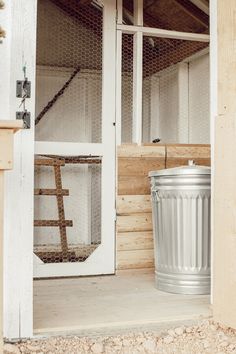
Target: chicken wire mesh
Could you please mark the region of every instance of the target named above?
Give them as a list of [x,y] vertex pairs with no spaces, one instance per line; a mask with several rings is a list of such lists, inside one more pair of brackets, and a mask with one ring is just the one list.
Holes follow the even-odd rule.
[[35,215],[34,253],[45,263],[76,262],[85,261],[101,242],[101,157],[92,157],[88,158],[82,157],[36,156],[35,163]]
[[[142,142],[149,143],[156,139],[160,139],[164,143],[210,143],[210,138],[209,91],[209,66],[208,43],[202,42],[185,41],[173,39],[158,38],[143,36],[143,45],[142,118]],[[133,35],[123,34],[122,37],[122,143],[132,143],[133,109]]]
[[[75,0],[39,0],[37,18],[37,65],[36,88],[36,118],[35,137],[36,141],[56,142],[102,143],[102,38],[103,16],[102,9],[88,2],[82,2]],[[45,263],[78,262],[85,261],[101,242],[101,157],[36,156],[35,169],[35,216],[34,253]]]
[[[76,0],[38,0],[37,33],[37,71],[36,94],[36,140],[43,141],[86,142],[101,143],[101,90],[102,80],[101,76],[102,66],[102,27],[103,17],[102,10],[88,3],[84,4]],[[71,80],[57,100],[53,101],[55,97],[70,78]],[[41,114],[51,100],[53,103],[42,117]]]
[[143,142],[149,142],[159,138],[164,143],[209,143],[209,57],[207,52],[208,43],[202,42],[185,41],[173,39],[157,38],[144,36],[143,41]]
[[122,103],[121,108],[121,113],[122,111],[121,118],[122,130],[121,139],[122,143],[128,143],[132,142],[132,123],[133,117],[132,119],[133,113],[133,35],[122,34],[122,90],[121,99]]

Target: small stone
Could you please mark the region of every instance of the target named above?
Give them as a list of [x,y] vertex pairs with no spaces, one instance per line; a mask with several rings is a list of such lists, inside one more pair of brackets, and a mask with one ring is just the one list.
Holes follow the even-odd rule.
[[171,336],[166,336],[163,340],[165,344],[169,344],[173,342],[174,338]]
[[182,327],[177,328],[175,329],[175,333],[179,336],[183,334],[184,332]]
[[186,333],[192,333],[193,331],[192,327],[187,327],[186,329]]
[[210,343],[208,341],[204,341],[203,344],[203,345],[205,349],[210,347]]
[[144,340],[143,346],[145,349],[146,350],[149,352],[154,353],[156,352],[156,344],[154,340],[146,340],[145,342]]
[[228,342],[224,341],[219,344],[220,347],[224,347],[224,348],[228,346],[230,344]]
[[8,344],[4,344],[4,354],[20,354],[20,351],[18,347],[14,345],[7,343]]
[[217,330],[217,326],[212,324],[211,326],[210,324],[210,328],[212,331],[216,331]]
[[228,347],[228,348],[230,351],[234,351],[236,349],[236,345],[234,344],[230,344]]
[[176,334],[174,330],[168,330],[168,332],[167,332],[170,336],[175,337],[176,337]]
[[27,344],[27,348],[29,351],[33,353],[34,352],[36,352],[40,350],[40,347],[37,345],[35,345]]
[[99,354],[103,352],[103,344],[101,343],[94,343],[91,348],[91,351],[94,353]]

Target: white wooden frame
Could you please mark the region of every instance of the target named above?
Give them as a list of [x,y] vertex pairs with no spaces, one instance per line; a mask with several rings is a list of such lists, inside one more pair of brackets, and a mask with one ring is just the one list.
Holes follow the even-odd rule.
[[[116,156],[115,141],[115,113],[116,99],[115,95],[116,89],[115,83],[116,67],[116,4],[108,0],[103,0],[103,61],[102,80],[103,84],[102,95],[102,143],[85,143],[63,142],[47,142],[39,141],[35,142],[35,153],[38,154],[68,155],[72,156],[81,155],[97,155],[102,156],[102,197],[101,244],[85,262],[74,263],[50,264],[46,264],[36,261],[34,265],[34,277],[74,276],[108,274],[113,274],[115,271],[115,221],[116,217],[115,206],[115,183],[116,179],[115,170],[115,160]],[[109,187],[109,193],[106,192]]]
[[[30,129],[21,131],[15,136],[14,157],[14,170],[6,174],[5,194],[6,198],[5,208],[4,253],[4,337],[11,338],[31,337],[33,333],[33,266],[32,262],[33,254],[33,180],[34,172],[33,168],[34,162],[34,123]],[[34,121],[35,84],[34,80],[35,74],[36,36],[36,18],[37,0],[7,0],[5,4],[5,9],[0,12],[0,23],[5,29],[7,34],[0,47],[0,119],[15,120],[16,113],[19,109],[19,100],[16,96],[16,81],[24,78],[22,66],[26,66],[26,74],[31,83],[31,98],[26,100],[26,109],[31,112],[31,121]]]
[[210,36],[205,34],[190,33],[152,28],[143,26],[143,0],[134,0],[134,25],[127,25],[123,24],[122,11],[123,0],[118,0],[117,13],[117,34],[117,53],[117,76],[118,80],[116,87],[116,104],[119,109],[116,115],[117,121],[117,144],[121,144],[121,132],[122,128],[121,123],[121,91],[122,87],[121,82],[121,64],[122,56],[121,58],[122,33],[130,34],[134,35],[134,58],[133,60],[134,64],[133,69],[133,127],[132,136],[133,138],[132,142],[140,145],[142,142],[142,83],[143,79],[142,74],[142,48],[143,36],[155,37],[184,40],[206,42],[210,42]]

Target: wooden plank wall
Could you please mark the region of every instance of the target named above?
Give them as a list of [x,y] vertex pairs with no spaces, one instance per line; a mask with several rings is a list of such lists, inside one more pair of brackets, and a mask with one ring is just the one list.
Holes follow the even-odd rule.
[[126,269],[151,268],[154,267],[154,261],[153,238],[150,190],[150,182],[148,176],[149,171],[179,166],[188,164],[188,160],[193,160],[200,165],[210,165],[210,145],[161,145],[153,144],[138,146],[134,144],[122,145],[118,148],[118,184],[117,188],[118,192],[117,199],[117,265],[117,270]]

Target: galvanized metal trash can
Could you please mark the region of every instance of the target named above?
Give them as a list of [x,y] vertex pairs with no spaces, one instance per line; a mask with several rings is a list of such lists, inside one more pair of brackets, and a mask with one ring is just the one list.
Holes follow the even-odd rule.
[[210,294],[210,227],[211,171],[209,167],[201,166],[196,166],[193,161],[189,161],[189,165],[180,167],[150,172],[153,214],[155,255],[155,281],[158,289],[167,292],[185,294]]

